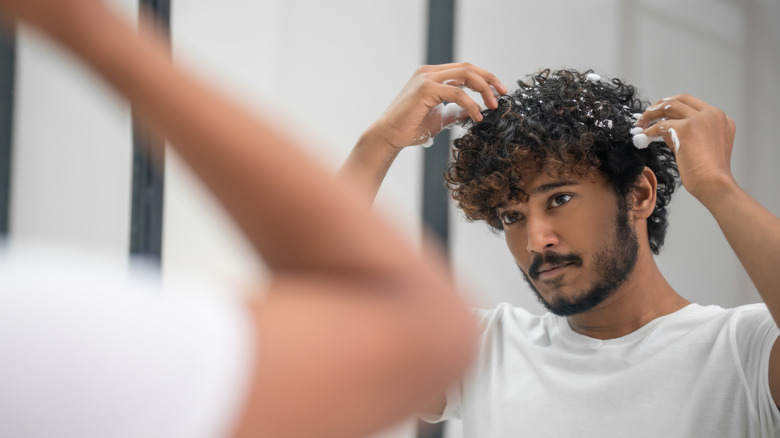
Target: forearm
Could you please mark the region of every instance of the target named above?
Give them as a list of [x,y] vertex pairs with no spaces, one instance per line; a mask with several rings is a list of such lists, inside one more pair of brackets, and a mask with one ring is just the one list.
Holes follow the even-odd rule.
[[715,217],[724,234],[776,321],[780,321],[780,220],[743,190],[730,178],[723,178],[720,182],[711,184],[706,193],[699,195],[699,198]]
[[353,148],[339,171],[339,177],[347,183],[355,186],[363,194],[369,202],[373,202],[389,169],[398,155],[400,150],[384,143],[369,130],[362,135]]
[[62,41],[83,57],[123,94],[129,98],[140,115],[153,128],[168,137],[174,147],[210,188],[274,270],[326,270],[334,274],[344,271],[373,271],[399,266],[397,260],[404,259],[408,250],[386,225],[372,216],[362,203],[352,200],[330,176],[294,146],[284,134],[263,121],[257,119],[173,66],[167,55],[148,39],[140,39],[131,27],[112,14],[91,14],[83,17],[75,24],[59,31]]

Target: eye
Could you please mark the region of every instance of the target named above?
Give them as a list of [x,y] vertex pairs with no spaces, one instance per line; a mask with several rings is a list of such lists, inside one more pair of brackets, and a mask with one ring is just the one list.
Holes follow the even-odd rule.
[[508,211],[500,214],[500,218],[504,225],[510,225],[515,222],[522,219],[523,217],[521,214],[515,211]]
[[550,207],[553,208],[559,207],[564,204],[570,201],[572,197],[573,196],[566,194],[559,194],[554,196],[553,196],[550,201]]

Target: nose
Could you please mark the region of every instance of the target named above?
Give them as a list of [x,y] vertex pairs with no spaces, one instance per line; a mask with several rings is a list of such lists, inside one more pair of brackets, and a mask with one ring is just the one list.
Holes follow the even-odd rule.
[[527,241],[527,249],[529,253],[541,253],[546,249],[551,249],[557,246],[559,242],[559,237],[555,232],[552,225],[549,220],[543,217],[526,217],[526,223],[528,240]]

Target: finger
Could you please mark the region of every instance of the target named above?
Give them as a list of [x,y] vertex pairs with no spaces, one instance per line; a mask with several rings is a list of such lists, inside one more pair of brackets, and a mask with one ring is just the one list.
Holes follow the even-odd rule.
[[682,94],[668,98],[674,100],[681,102],[698,111],[702,111],[712,106],[692,96],[687,94]]
[[507,87],[494,75],[488,71],[482,68],[467,62],[461,63],[453,63],[421,66],[418,72],[429,73],[437,73],[446,70],[459,69],[463,69],[471,71],[477,74],[485,80],[489,85],[493,86],[500,95],[505,95],[508,91]]
[[499,95],[506,95],[508,91],[507,87],[493,74],[486,70],[468,63],[464,63],[465,67],[475,72],[483,78],[486,82],[492,86]]
[[462,88],[440,84],[436,84],[435,92],[437,93],[437,98],[443,101],[446,101],[454,103],[460,106],[468,115],[473,120],[477,122],[482,120],[481,108]]
[[437,82],[441,82],[445,85],[456,86],[465,86],[479,93],[484,101],[486,106],[494,109],[498,107],[498,104],[494,90],[484,78],[472,70],[464,69],[451,69],[432,74],[429,78]]
[[697,110],[682,102],[670,98],[666,98],[649,107],[636,122],[636,126],[646,128],[656,122],[666,119],[681,119],[690,117],[699,112]]
[[680,142],[678,134],[680,127],[680,122],[673,120],[666,120],[657,123],[639,132],[632,130],[634,144],[639,148],[643,148],[639,145],[645,143],[645,147],[650,142],[663,140],[676,155],[680,146]]

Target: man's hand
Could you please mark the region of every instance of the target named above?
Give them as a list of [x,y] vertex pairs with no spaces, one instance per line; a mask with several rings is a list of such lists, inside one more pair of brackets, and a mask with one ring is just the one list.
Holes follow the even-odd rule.
[[[462,88],[467,87],[479,93],[488,108],[497,108],[496,93],[503,94],[507,92],[506,88],[492,73],[468,63],[457,63],[420,67],[384,113],[366,132],[374,140],[396,149],[401,149],[407,146],[424,144],[449,125],[466,120],[469,116],[476,121],[482,120],[481,107]],[[443,101],[451,102],[444,107]]]
[[[458,63],[420,67],[384,113],[360,138],[342,167],[340,174],[352,186],[359,187],[373,201],[387,172],[398,154],[404,147],[429,143],[435,135],[451,124],[471,118],[476,121],[482,120],[481,107],[462,88],[469,88],[479,93],[488,108],[498,108],[496,93],[505,95],[508,89],[492,74],[468,63]],[[450,102],[446,107],[444,101]]]
[[733,178],[730,167],[731,156],[735,134],[735,122],[721,110],[689,95],[680,95],[660,100],[648,109],[637,122],[637,126],[645,128],[644,132],[648,137],[661,136],[675,153],[683,184],[690,193],[706,205],[711,196],[717,196],[717,190],[724,183],[733,184]]

